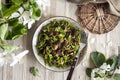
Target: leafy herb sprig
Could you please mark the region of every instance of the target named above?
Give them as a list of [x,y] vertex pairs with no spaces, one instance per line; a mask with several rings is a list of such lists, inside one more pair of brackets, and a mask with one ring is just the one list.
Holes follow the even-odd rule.
[[120,55],[116,56],[112,56],[111,58],[107,59],[105,58],[104,54],[101,53],[96,51],[97,52],[92,52],[90,56],[90,58],[94,65],[94,68],[87,68],[86,70],[86,74],[90,77],[92,78],[90,79],[96,79],[94,80],[101,79],[106,79],[104,80],[109,79],[113,78],[111,79],[113,80],[120,80],[120,74],[119,73],[115,73],[115,70],[118,69],[119,69],[120,63]]
[[[41,11],[39,7],[38,6],[38,5],[35,0],[6,0],[7,2],[5,3],[0,0],[0,48],[1,48],[6,51],[10,52],[14,50],[16,46],[9,45],[7,42],[7,40],[15,40],[15,39],[23,36],[27,34],[27,26],[30,26],[32,22],[33,23],[36,21],[34,20],[38,20],[41,14]],[[29,16],[27,16],[25,15],[27,12]],[[24,18],[28,17],[27,18],[27,19]]]
[[39,71],[38,68],[34,67],[30,67],[30,70],[29,70],[32,75],[34,76],[38,76],[39,75]]

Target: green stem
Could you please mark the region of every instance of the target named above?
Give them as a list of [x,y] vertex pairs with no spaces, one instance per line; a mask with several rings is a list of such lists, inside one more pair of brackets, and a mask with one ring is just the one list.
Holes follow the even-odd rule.
[[2,19],[4,20],[0,21],[0,24],[7,23],[13,19],[15,18],[10,18],[12,19]]
[[[0,10],[1,16],[3,19],[3,14],[2,9]],[[2,6],[1,5],[1,7],[2,7]]]

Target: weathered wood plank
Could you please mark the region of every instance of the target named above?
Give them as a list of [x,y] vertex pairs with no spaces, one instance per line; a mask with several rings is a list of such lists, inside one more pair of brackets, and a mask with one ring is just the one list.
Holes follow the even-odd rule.
[[4,65],[3,67],[3,71],[2,78],[3,76],[2,80],[13,80],[13,68],[8,65]]
[[3,80],[3,67],[0,67],[0,80]]

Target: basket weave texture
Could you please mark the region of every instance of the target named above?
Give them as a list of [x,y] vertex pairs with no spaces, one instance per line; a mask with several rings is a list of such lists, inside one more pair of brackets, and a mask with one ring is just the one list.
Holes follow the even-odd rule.
[[119,17],[114,15],[110,13],[109,6],[107,3],[98,4],[94,3],[87,3],[89,4],[84,4],[79,6],[78,9],[77,14],[80,21],[81,26],[89,30],[90,32],[99,34],[106,33],[114,29],[118,23],[120,19]]

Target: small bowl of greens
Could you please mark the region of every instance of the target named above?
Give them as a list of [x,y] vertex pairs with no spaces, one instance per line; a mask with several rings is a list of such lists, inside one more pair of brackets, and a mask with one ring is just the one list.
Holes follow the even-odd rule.
[[48,69],[55,71],[65,71],[70,69],[70,66],[77,53],[80,48],[80,42],[82,29],[81,29],[79,24],[75,21],[70,18],[64,17],[54,17],[45,21],[41,24],[40,24],[35,33],[33,37],[32,45],[35,56],[40,63]]

